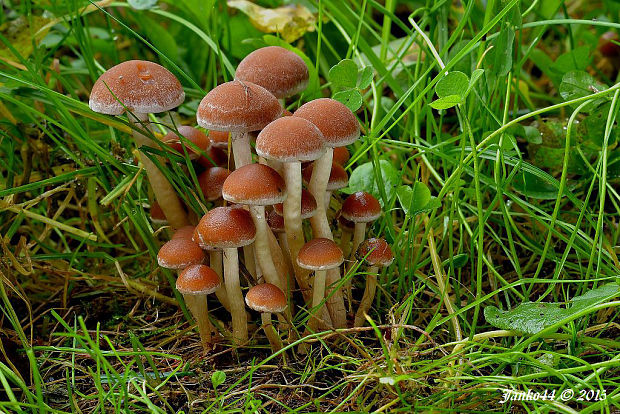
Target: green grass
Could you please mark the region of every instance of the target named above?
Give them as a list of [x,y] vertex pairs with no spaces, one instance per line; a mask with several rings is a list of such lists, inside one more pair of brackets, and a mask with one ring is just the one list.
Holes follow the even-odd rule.
[[[194,121],[195,108],[207,90],[232,77],[238,60],[255,48],[277,40],[251,26],[248,17],[219,0],[159,1],[158,7],[139,11],[124,2],[5,1],[0,16],[0,303],[0,411],[7,412],[417,412],[616,412],[620,411],[619,294],[598,296],[573,312],[565,312],[539,329],[524,331],[522,325],[538,316],[522,313],[502,326],[488,322],[487,309],[512,310],[524,302],[565,303],[580,295],[595,295],[619,277],[620,172],[617,127],[620,63],[597,52],[598,37],[607,30],[620,30],[620,8],[614,1],[394,1],[303,1],[319,18],[313,29],[291,44],[306,54],[316,83],[300,99],[286,102],[292,111],[307,100],[336,93],[339,86],[330,82],[329,70],[345,57],[375,70],[371,86],[362,88],[363,104],[357,112],[364,136],[350,148],[349,174],[368,162],[374,168],[361,185],[372,185],[386,212],[368,231],[386,238],[397,254],[393,265],[382,273],[369,327],[317,333],[302,340],[311,346],[308,355],[294,355],[298,342],[288,346],[288,365],[270,352],[261,331],[256,331],[249,347],[236,352],[224,342],[217,352],[202,358],[199,340],[172,285],[175,275],[156,266],[155,254],[169,232],[152,227],[148,216],[149,190],[145,175],[132,162],[135,152],[127,120],[93,113],[87,105],[91,85],[106,68],[131,58],[151,59],[167,66],[183,83],[188,98],[175,114],[159,116],[160,129]],[[146,153],[167,157],[174,169],[165,171],[185,202],[200,216],[209,206],[200,195],[193,166],[188,159],[155,144]],[[445,73],[459,71],[471,78],[477,67],[485,71],[456,106],[441,112],[430,107],[446,86]],[[435,199],[433,207],[416,213],[399,198],[395,186],[424,182]],[[500,402],[504,390],[576,392],[571,400]],[[588,80],[585,93],[562,96],[571,70],[586,71],[607,90]],[[598,401],[578,401],[577,396],[591,389],[607,394]],[[351,274],[360,297],[365,267],[357,266]],[[309,313],[300,310],[294,323],[302,333]],[[560,135],[550,135],[542,124],[559,122]],[[218,322],[229,320],[223,310],[213,310]],[[215,387],[212,375],[227,374]],[[271,0],[260,4],[273,8],[282,2]]]

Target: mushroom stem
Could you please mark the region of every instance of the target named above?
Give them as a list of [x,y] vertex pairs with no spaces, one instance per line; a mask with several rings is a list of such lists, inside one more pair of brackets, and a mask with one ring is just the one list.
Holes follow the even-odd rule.
[[[310,180],[309,189],[315,198],[317,203],[317,210],[314,216],[310,218],[311,225],[313,230],[313,237],[318,238],[327,238],[333,241],[333,235],[330,228],[325,207],[325,201],[326,189],[331,172],[333,153],[333,148],[328,147],[325,153],[318,159],[314,162],[313,173]],[[342,290],[339,288],[334,291],[329,290],[326,305],[335,328],[346,328],[346,310]],[[340,279],[340,271],[338,267],[327,271],[327,278],[325,282],[326,286],[336,286]]]
[[[281,339],[274,327],[272,323],[272,318],[271,313],[261,312],[262,329],[263,329],[268,340],[270,344],[272,352],[277,352],[281,350],[283,346]],[[282,355],[284,359],[284,352]]]
[[331,197],[332,195],[332,191],[326,191],[325,193],[324,206],[326,213],[329,208]]
[[378,266],[372,266],[368,269],[368,273],[366,279],[366,285],[363,296],[356,313],[354,323],[354,327],[362,327],[365,323],[366,320],[364,315],[369,311],[374,300],[376,290],[377,280]]
[[325,294],[325,285],[327,270],[315,270],[314,285],[313,294],[312,307],[314,311],[310,317],[308,324],[308,330],[315,332],[320,324],[322,324],[319,317],[322,313],[323,307],[321,304],[323,302]]
[[[353,237],[353,244],[349,254],[351,261],[345,266],[347,274],[353,266],[355,253],[365,238],[366,222],[356,222]],[[350,276],[345,283],[345,288],[347,296],[349,303],[349,310],[352,310],[352,279]]]
[[251,147],[249,141],[249,133],[244,133],[232,132],[231,135],[232,146],[233,154],[234,158],[235,168],[238,169],[244,166],[252,163],[252,158]]
[[294,285],[293,275],[294,273],[293,265],[290,259],[289,247],[286,233],[279,233],[276,242],[280,248],[283,254],[283,259],[288,270],[287,273],[287,291],[284,291],[290,299],[292,289]]
[[248,340],[248,328],[243,296],[240,287],[239,274],[238,255],[237,248],[227,248],[223,250],[224,264],[224,279],[227,293],[230,303],[233,331],[233,341],[235,345],[240,345]]
[[351,243],[352,235],[353,233],[348,230],[344,228],[343,227],[341,234],[340,247],[343,252],[344,257],[349,257],[351,249]]
[[[220,278],[220,281],[222,281],[223,270],[222,257],[222,252],[217,250],[209,250],[209,266],[217,273]],[[231,310],[230,305],[224,284],[223,283],[216,289],[215,294],[219,301],[228,312]]]
[[256,237],[255,241],[256,257],[259,265],[267,282],[279,287],[282,291],[286,291],[286,284],[282,277],[285,275],[279,275],[277,271],[271,254],[268,233],[270,231],[265,218],[265,206],[251,205],[249,209],[256,227]]
[[212,339],[212,325],[209,319],[208,312],[207,295],[189,294],[184,294],[183,297],[187,306],[197,323],[202,345],[205,352],[211,351]]
[[[163,174],[146,154],[140,157],[145,169],[156,199],[163,211],[170,225],[174,228],[180,228],[190,224],[185,211],[173,187]],[[153,144],[151,139],[139,131],[143,126],[148,129],[149,123],[148,114],[142,113],[133,113],[133,117],[130,113],[127,119],[136,127],[133,130],[133,136],[137,147],[145,146],[149,146]]]
[[301,214],[301,196],[302,192],[301,167],[301,162],[288,162],[283,165],[284,178],[287,186],[287,197],[283,203],[283,209],[285,229],[287,236],[291,260],[294,270],[295,277],[305,299],[308,300],[310,295],[308,280],[309,273],[297,265],[296,261],[299,251],[305,243],[303,232]]

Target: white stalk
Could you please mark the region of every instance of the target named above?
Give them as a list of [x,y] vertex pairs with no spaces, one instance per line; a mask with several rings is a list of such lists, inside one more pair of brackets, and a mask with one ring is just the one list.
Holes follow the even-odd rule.
[[360,327],[364,325],[366,321],[365,314],[367,314],[371,307],[373,303],[375,295],[377,283],[378,266],[372,266],[368,269],[368,273],[366,276],[366,285],[363,296],[355,316],[354,327]]
[[239,276],[238,255],[237,248],[227,248],[223,250],[224,264],[224,278],[227,292],[230,303],[233,329],[233,341],[235,345],[240,345],[248,341],[248,329],[244,301],[240,286]]

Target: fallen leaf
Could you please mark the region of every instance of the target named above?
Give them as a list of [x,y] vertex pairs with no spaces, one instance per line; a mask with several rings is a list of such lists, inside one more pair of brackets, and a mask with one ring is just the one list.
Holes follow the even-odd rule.
[[229,7],[237,9],[247,15],[251,23],[259,30],[265,33],[279,33],[284,40],[289,43],[303,36],[306,32],[315,30],[315,24],[317,19],[313,13],[303,5],[298,4],[270,9],[259,6],[249,1],[243,0],[229,0],[227,3]]

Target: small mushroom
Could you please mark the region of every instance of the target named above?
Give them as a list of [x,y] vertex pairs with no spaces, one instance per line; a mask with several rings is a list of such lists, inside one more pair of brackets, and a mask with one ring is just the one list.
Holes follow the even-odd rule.
[[346,146],[343,146],[339,147],[335,147],[333,150],[333,162],[337,163],[344,167],[347,162],[349,161],[350,157],[349,151],[348,150]]
[[306,243],[301,249],[297,258],[297,263],[301,267],[315,272],[313,291],[313,295],[312,306],[315,312],[308,323],[308,329],[311,331],[316,331],[320,321],[315,315],[322,314],[322,303],[325,297],[325,282],[327,270],[335,268],[340,266],[344,260],[342,251],[332,240],[325,238],[315,238]]
[[151,222],[157,226],[164,226],[168,224],[166,217],[161,207],[157,201],[153,201],[151,204],[150,213]]
[[[302,189],[301,206],[301,219],[304,220],[308,219],[314,216],[317,210],[317,203],[314,197],[311,192],[305,189]],[[274,211],[281,216],[285,215],[284,214],[284,208],[283,203],[279,203],[274,206]]]
[[[381,207],[377,199],[369,193],[361,191],[348,196],[343,203],[341,211],[342,217],[355,223],[351,253],[349,257],[353,256],[362,242],[365,238],[366,224],[375,220],[381,216]],[[349,302],[349,309],[351,309],[352,303],[351,281],[350,279],[345,282],[345,288]],[[351,264],[346,268],[347,274],[351,267]]]
[[205,352],[210,351],[212,346],[212,325],[209,319],[207,299],[207,295],[215,292],[221,283],[218,275],[206,265],[199,264],[190,266],[186,268],[180,273],[176,283],[177,290],[183,295],[185,303],[195,319],[197,323],[202,345]]
[[285,182],[287,187],[287,197],[283,204],[285,225],[292,262],[294,266],[295,274],[298,284],[305,298],[309,297],[307,273],[297,266],[296,258],[298,253],[305,241],[302,227],[301,210],[302,181],[301,174],[301,162],[314,160],[320,157],[325,150],[321,132],[314,124],[302,118],[292,116],[278,118],[265,127],[259,134],[256,141],[256,150],[259,156],[282,162]]
[[200,102],[197,112],[197,121],[200,126],[213,131],[231,132],[231,137],[233,154],[236,168],[252,163],[252,156],[248,133],[262,129],[272,121],[280,116],[283,110],[277,99],[267,90],[260,86],[253,83],[236,80],[224,83],[211,90]]
[[190,160],[197,160],[200,156],[200,152],[195,150],[192,146],[186,145],[186,142],[190,142],[194,145],[201,151],[207,151],[210,141],[206,134],[194,127],[184,125],[178,127],[176,131],[171,130],[164,136],[163,141],[165,143],[172,149],[183,155],[186,147]]
[[198,183],[204,196],[206,201],[213,202],[221,198],[222,198],[222,190],[224,183],[231,173],[228,169],[220,167],[211,167],[201,173],[198,177]]
[[247,341],[248,337],[247,321],[240,284],[239,273],[238,248],[249,245],[255,241],[256,229],[250,214],[247,210],[237,207],[216,207],[203,216],[196,228],[194,239],[203,249],[223,249],[224,279],[226,290],[230,303],[233,331],[233,338],[235,345],[239,345]]
[[185,226],[175,231],[172,236],[171,239],[187,239],[192,240],[192,238],[195,228],[194,226],[188,225],[190,226]]
[[200,246],[190,239],[184,238],[175,238],[165,243],[159,250],[157,258],[159,266],[177,271],[185,268],[191,265],[202,264],[205,259],[205,255]]
[[360,327],[364,325],[366,320],[365,316],[373,303],[376,290],[377,281],[377,277],[379,266],[383,267],[387,267],[393,262],[394,257],[390,247],[384,239],[371,238],[363,242],[359,247],[357,251],[357,255],[358,259],[366,261],[370,266],[367,273],[365,290],[357,311],[355,315],[354,327]]
[[234,77],[239,80],[251,82],[261,86],[271,92],[274,96],[282,101],[286,98],[301,92],[306,88],[309,78],[309,74],[307,66],[303,59],[293,52],[278,46],[269,46],[255,50],[245,57],[239,64]]
[[250,288],[246,295],[245,300],[248,307],[261,313],[262,328],[270,343],[271,349],[274,353],[280,351],[283,347],[282,340],[273,326],[271,314],[284,312],[287,306],[287,299],[283,291],[278,287],[269,283],[263,283]]
[[[109,69],[98,78],[93,87],[89,101],[89,107],[96,112],[111,115],[120,115],[127,110],[133,114],[128,117],[129,122],[134,125],[133,135],[137,147],[145,146],[152,143],[150,138],[140,132],[141,126],[149,128],[149,121],[148,114],[168,111],[180,105],[184,100],[185,96],[182,86],[176,77],[164,67],[152,62],[137,60],[131,60],[119,64]],[[164,175],[148,157],[144,156],[142,162],[144,166],[156,199],[159,203],[170,225],[175,228],[179,228],[189,224],[188,218],[180,200],[173,188]]]

